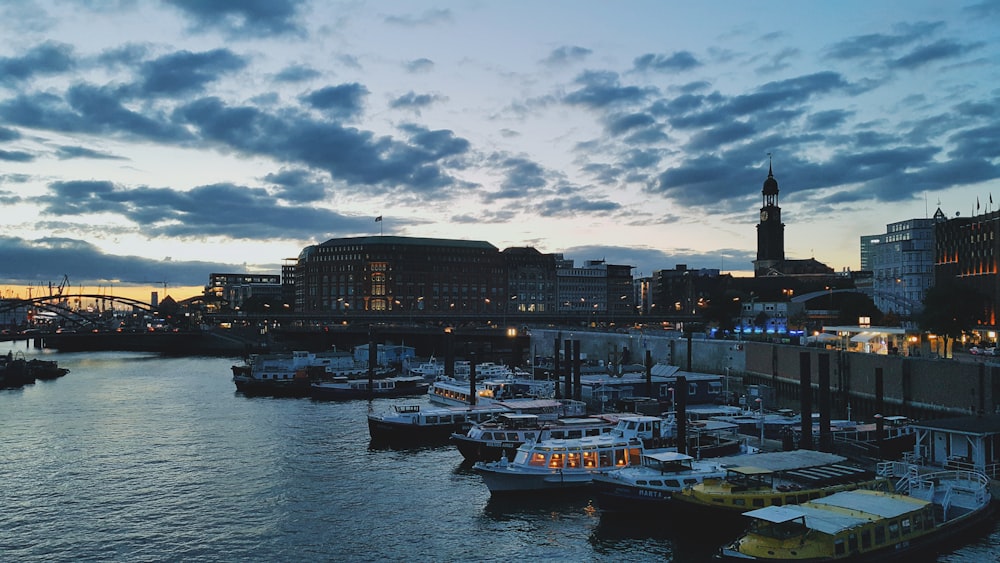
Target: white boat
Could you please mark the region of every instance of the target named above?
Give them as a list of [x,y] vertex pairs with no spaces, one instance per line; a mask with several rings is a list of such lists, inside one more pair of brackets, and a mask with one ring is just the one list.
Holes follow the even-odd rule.
[[[477,371],[477,381],[475,387],[475,403],[479,405],[516,398],[550,398],[554,396],[554,382],[542,380],[520,379],[509,377],[494,379],[480,379]],[[446,406],[462,406],[472,404],[473,396],[470,381],[453,378],[440,378],[432,383],[428,391],[428,396],[431,402]]]
[[368,414],[369,431],[372,442],[406,446],[447,442],[454,432],[467,432],[472,425],[490,420],[502,413],[512,413],[533,414],[544,420],[553,420],[564,417],[585,415],[586,404],[578,401],[547,399],[513,399],[482,405],[472,405],[426,408],[420,404],[406,405],[394,405],[391,411]]
[[[251,356],[243,365],[232,365],[233,379],[238,391],[249,395],[253,394],[308,397],[310,393],[310,382],[338,377],[355,378],[368,378],[368,367],[358,363],[350,353],[337,351],[314,353],[306,351],[294,351],[289,354],[260,354]],[[385,377],[392,373],[391,368],[377,367],[375,377]]]
[[474,466],[480,473],[491,494],[564,490],[586,487],[591,484],[593,474],[640,463],[644,450],[644,439],[649,440],[654,436],[661,436],[661,430],[665,425],[662,418],[649,416],[632,415],[621,417],[612,433],[576,439],[551,440],[536,442],[526,442],[518,448],[513,460],[508,462],[506,456],[495,462],[477,462]]
[[[845,491],[797,505],[770,506],[744,513],[751,519],[749,531],[719,552],[720,559],[736,561],[762,561],[774,563],[797,561],[822,562],[832,561],[875,562],[921,559],[934,555],[938,549],[990,519],[994,511],[987,477],[979,472],[951,470],[926,473],[911,465],[905,477],[896,484],[894,492],[863,490]],[[896,464],[880,463],[880,473]]]
[[634,512],[658,510],[666,507],[674,494],[707,478],[720,478],[725,475],[724,458],[697,460],[692,456],[673,451],[644,452],[640,465],[633,465],[603,473],[593,474],[593,487],[598,507],[604,511],[619,511]]
[[338,377],[331,380],[313,381],[310,386],[311,395],[314,399],[327,400],[343,400],[416,396],[426,394],[429,384],[424,378],[417,376],[398,376],[376,379],[360,378],[352,379],[345,377]]
[[542,441],[554,439],[573,439],[610,433],[616,425],[619,416],[610,414],[586,416],[576,416],[547,420],[542,419],[536,414],[502,413],[494,419],[475,425],[465,433],[457,432],[452,434],[451,438],[467,462],[496,461],[505,455],[510,461],[519,447],[527,441]]
[[432,356],[427,362],[419,363],[415,365],[408,363],[404,366],[404,371],[410,375],[422,377],[427,380],[431,381],[444,376],[445,370],[445,366],[441,363],[437,362],[436,358]]

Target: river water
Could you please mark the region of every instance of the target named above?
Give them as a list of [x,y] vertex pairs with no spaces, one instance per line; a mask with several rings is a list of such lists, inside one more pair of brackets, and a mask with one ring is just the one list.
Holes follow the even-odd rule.
[[[693,523],[682,517],[628,518],[602,516],[586,499],[496,501],[453,446],[397,451],[370,447],[365,416],[369,408],[379,411],[425,399],[390,399],[336,403],[299,399],[249,398],[235,392],[230,369],[236,358],[170,357],[137,353],[55,353],[24,349],[26,356],[53,359],[72,371],[63,378],[0,392],[0,561],[524,561],[704,561],[735,532],[707,522]],[[956,562],[997,561],[1000,556],[1000,524],[961,547],[929,560]]]

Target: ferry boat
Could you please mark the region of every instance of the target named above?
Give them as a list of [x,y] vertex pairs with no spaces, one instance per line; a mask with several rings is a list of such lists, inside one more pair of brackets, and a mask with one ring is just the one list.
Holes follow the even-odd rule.
[[536,414],[540,419],[553,420],[562,417],[585,415],[585,404],[577,401],[548,399],[512,399],[486,404],[428,408],[424,405],[394,405],[391,411],[368,414],[368,423],[371,440],[377,443],[386,443],[405,446],[438,443],[446,443],[454,432],[467,432],[472,425],[487,421],[503,413]]
[[894,561],[932,554],[991,517],[994,511],[987,477],[979,472],[950,470],[922,474],[916,466],[910,466],[907,475],[897,483],[895,492],[864,490],[845,491],[798,505],[770,506],[744,513],[752,520],[747,533],[719,551],[720,559],[734,561],[788,562],[792,561],[829,562],[841,561],[862,562]]
[[497,461],[503,456],[512,461],[517,448],[527,441],[542,441],[554,439],[573,439],[610,433],[617,423],[617,415],[595,415],[584,417],[569,417],[552,420],[541,420],[537,414],[509,413],[505,412],[490,420],[473,426],[465,433],[456,432],[451,435],[451,439],[467,461]]
[[579,489],[589,486],[595,473],[608,471],[630,465],[638,465],[645,450],[644,441],[659,435],[663,420],[658,417],[634,415],[621,417],[611,433],[581,438],[525,442],[517,450],[513,460],[508,462],[506,456],[495,462],[476,462],[473,467],[479,471],[492,494],[501,494]]
[[697,460],[692,456],[674,451],[644,452],[640,464],[593,475],[592,482],[596,502],[601,511],[617,511],[632,512],[655,511],[666,507],[673,495],[708,478],[717,478],[725,475],[722,458],[707,460]]
[[890,480],[874,471],[846,463],[847,459],[842,456],[809,450],[795,450],[778,457],[768,457],[763,454],[747,457],[743,465],[727,467],[724,477],[707,479],[674,495],[672,500],[717,513],[740,513],[768,506],[779,506],[802,503],[843,491],[857,489],[891,490],[892,484]]
[[[477,365],[477,382],[475,388],[475,404],[483,404],[515,398],[551,398],[554,394],[554,383],[550,381],[522,379],[512,377],[496,378],[492,379],[480,378]],[[432,383],[428,391],[428,396],[431,402],[447,406],[459,406],[471,404],[472,398],[472,390],[468,380],[463,381],[455,378],[440,378]]]
[[352,379],[340,376],[330,380],[315,381],[311,383],[310,388],[312,398],[322,400],[342,400],[415,396],[426,394],[430,384],[423,378],[418,376],[401,376],[376,379],[371,381],[367,378]]
[[[351,354],[337,351],[314,353],[306,351],[294,351],[290,354],[259,354],[250,356],[244,364],[232,366],[233,380],[237,390],[247,395],[261,395],[307,397],[311,394],[310,383],[315,380],[330,379],[336,377],[359,378],[368,378],[368,368],[356,362]],[[376,377],[385,377],[393,373],[390,368],[376,367]]]

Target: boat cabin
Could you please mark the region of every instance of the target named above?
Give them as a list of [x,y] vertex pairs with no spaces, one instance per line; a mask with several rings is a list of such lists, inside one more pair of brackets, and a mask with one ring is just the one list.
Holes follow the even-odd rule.
[[614,440],[600,439],[604,437],[594,437],[575,440],[551,440],[543,442],[522,445],[518,450],[512,463],[516,465],[522,465],[552,469],[578,469],[609,470],[614,468],[640,464],[642,456],[642,445],[636,441],[618,439]]

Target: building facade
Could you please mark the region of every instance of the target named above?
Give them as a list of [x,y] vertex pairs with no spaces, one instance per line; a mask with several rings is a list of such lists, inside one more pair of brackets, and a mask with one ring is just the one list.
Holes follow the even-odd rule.
[[362,311],[369,312],[389,312],[417,314],[422,311],[485,314],[495,312],[505,302],[508,291],[503,259],[498,249],[489,242],[389,236],[369,236],[363,237],[333,239],[303,249],[298,258],[296,269],[296,311],[313,313]]
[[1000,253],[1000,210],[985,214],[968,218],[958,217],[946,220],[941,216],[941,220],[935,223],[935,277],[937,282],[950,278],[983,297],[984,307],[977,320],[979,327],[968,327],[973,330],[997,331],[997,304],[1000,300],[1000,278],[997,274],[997,258]]
[[867,265],[872,273],[872,299],[882,313],[895,313],[906,320],[921,312],[926,291],[934,285],[935,257],[935,224],[945,219],[939,208],[933,218],[915,218],[888,224],[884,234],[862,237],[862,247],[868,244]]
[[208,284],[205,288],[205,297],[211,297],[226,304],[230,308],[239,308],[250,298],[279,301],[282,297],[282,291],[281,276],[276,274],[220,273],[212,273]]

